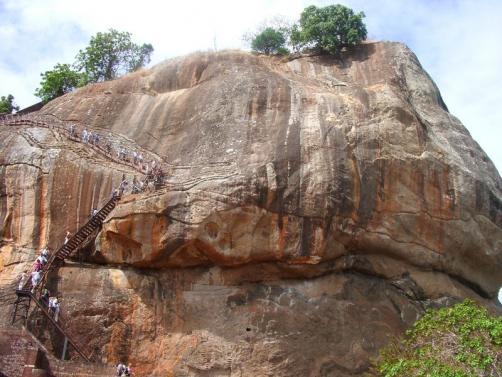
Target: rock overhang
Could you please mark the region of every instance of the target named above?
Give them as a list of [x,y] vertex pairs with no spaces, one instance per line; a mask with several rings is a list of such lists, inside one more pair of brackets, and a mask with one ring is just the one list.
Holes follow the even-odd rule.
[[413,54],[403,44],[381,42],[365,44],[338,57],[310,56],[291,60],[256,56],[241,52],[199,53],[171,60],[114,81],[84,88],[49,103],[41,112],[83,122],[99,129],[120,133],[162,157],[168,167],[169,186],[161,192],[122,203],[106,223],[97,241],[97,247],[106,262],[159,267],[205,264],[236,265],[266,261],[295,264],[321,263],[355,254],[382,255],[428,270],[441,271],[469,282],[485,294],[493,296],[501,283],[502,225],[501,180],[494,166],[458,120],[449,114],[437,88]]

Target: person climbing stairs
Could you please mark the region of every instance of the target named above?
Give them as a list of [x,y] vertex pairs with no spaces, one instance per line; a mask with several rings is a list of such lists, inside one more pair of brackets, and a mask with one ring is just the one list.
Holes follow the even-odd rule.
[[26,321],[30,310],[30,305],[32,301],[34,302],[41,312],[58,330],[64,337],[63,359],[66,352],[66,347],[68,342],[86,362],[90,360],[71,338],[60,322],[56,321],[47,308],[42,304],[42,291],[46,284],[49,273],[60,266],[64,261],[68,257],[74,252],[101,228],[103,222],[115,207],[121,196],[113,195],[101,209],[93,216],[65,243],[50,256],[42,271],[40,281],[36,286],[32,286],[32,282],[29,278],[24,285],[16,290],[17,299],[14,303],[14,310],[12,320],[12,324],[16,323],[19,319]]

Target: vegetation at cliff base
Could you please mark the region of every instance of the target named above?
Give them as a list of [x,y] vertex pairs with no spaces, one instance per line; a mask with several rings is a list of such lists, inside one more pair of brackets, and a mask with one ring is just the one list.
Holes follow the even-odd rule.
[[314,51],[320,53],[336,54],[342,49],[357,45],[367,37],[367,31],[363,20],[365,16],[363,12],[356,13],[351,9],[343,5],[338,4],[322,7],[310,6],[304,9],[298,22],[292,25],[282,22],[281,27],[262,27],[255,34],[243,36],[245,40],[250,40],[252,51],[267,54],[285,54],[290,52],[285,47],[288,43],[295,52],[306,51]]
[[384,377],[416,377],[420,376],[441,377],[493,377],[502,375],[502,317],[491,316],[486,309],[469,300],[450,307],[427,311],[424,316],[415,323],[411,329],[407,331],[405,340],[395,341],[381,351],[380,356],[375,366],[377,374]]
[[108,32],[98,33],[92,37],[88,46],[77,54],[75,64],[56,64],[53,70],[41,73],[42,81],[34,94],[46,102],[67,93],[78,87],[91,83],[115,79],[121,75],[138,69],[149,63],[153,48],[151,44],[145,44],[139,45],[133,42],[131,33],[118,31],[111,28]]
[[1,96],[0,99],[0,114],[2,113],[6,113],[10,114],[14,111],[18,111],[19,107],[15,104],[14,100],[14,96],[11,94],[6,95],[8,96]]

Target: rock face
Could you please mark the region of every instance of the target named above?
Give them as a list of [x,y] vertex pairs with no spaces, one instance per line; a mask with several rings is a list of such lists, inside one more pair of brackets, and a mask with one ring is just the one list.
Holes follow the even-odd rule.
[[[167,186],[155,192],[125,196],[108,218],[94,244],[83,256],[85,264],[67,264],[51,282],[61,294],[72,333],[106,362],[129,361],[141,375],[206,376],[353,376],[367,372],[370,359],[391,336],[400,334],[429,305],[440,305],[457,298],[473,297],[489,305],[502,282],[502,182],[493,164],[457,119],[449,113],[436,87],[410,50],[398,43],[367,43],[339,57],[305,57],[288,61],[232,51],[192,55],[171,60],[111,82],[88,86],[50,102],[40,112],[107,134],[119,135],[159,158],[168,169]],[[60,243],[67,228],[73,231],[87,219],[90,209],[103,203],[124,174],[130,179],[136,173],[127,166],[112,163],[81,144],[69,141],[56,131],[33,127],[3,126],[0,130],[0,201],[2,280],[5,285],[35,257],[35,251],[47,242],[53,247]]]

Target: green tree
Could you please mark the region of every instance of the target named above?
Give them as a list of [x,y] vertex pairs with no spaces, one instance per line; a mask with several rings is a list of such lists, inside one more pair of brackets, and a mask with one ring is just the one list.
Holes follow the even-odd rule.
[[53,70],[47,71],[41,74],[42,80],[40,83],[40,88],[36,89],[35,95],[42,99],[43,102],[47,102],[55,98],[72,91],[76,88],[83,85],[85,82],[85,76],[81,73],[74,71],[69,64],[58,64],[55,65]]
[[19,110],[19,106],[17,106],[14,102],[14,97],[11,93],[6,96],[1,96],[0,101],[0,113],[6,113],[10,114],[14,111],[18,111]]
[[137,45],[131,41],[131,33],[127,32],[120,32],[111,28],[108,32],[102,33],[100,32],[91,38],[89,45],[84,50],[80,50],[76,57],[75,67],[80,71],[85,73],[87,82],[97,82],[115,79],[121,75],[136,70],[150,62],[150,57],[154,47],[150,44]]
[[251,42],[251,46],[252,50],[256,52],[260,52],[268,55],[274,53],[279,53],[284,51],[285,47],[286,39],[282,32],[271,27],[268,27],[259,33],[253,38]]
[[332,54],[339,52],[341,48],[355,45],[366,39],[367,35],[366,27],[362,20],[365,16],[363,12],[356,13],[351,9],[342,5],[338,4],[319,8],[315,6],[310,6],[304,9],[300,18],[299,25],[295,25],[291,32],[291,44],[298,49],[301,47],[314,48]]
[[376,372],[379,376],[388,377],[416,377],[420,376],[443,377],[492,377],[499,376],[502,369],[502,317],[490,316],[486,310],[468,299],[454,306],[427,311],[425,315],[415,323],[411,329],[406,333],[406,339],[392,343],[380,352],[380,356],[376,364]]

